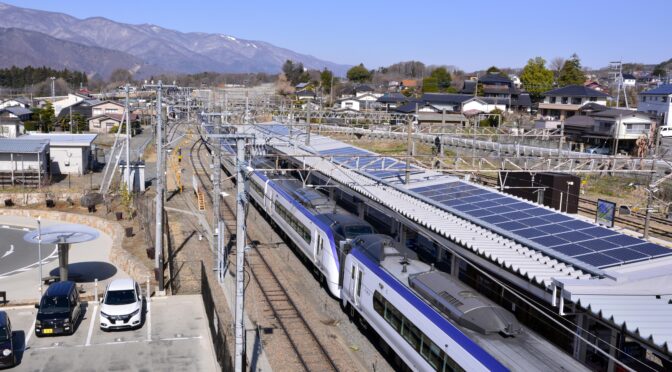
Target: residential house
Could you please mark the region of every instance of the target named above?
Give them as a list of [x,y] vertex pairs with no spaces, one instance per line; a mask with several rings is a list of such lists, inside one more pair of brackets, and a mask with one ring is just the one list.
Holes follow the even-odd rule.
[[633,74],[627,73],[623,73],[625,74],[622,74],[623,81],[622,82],[623,86],[628,87],[635,87],[636,83],[636,78]]
[[377,102],[377,98],[375,99],[365,99],[361,100],[357,98],[352,97],[340,99],[335,102],[335,109],[347,109],[355,111],[368,110],[372,110],[380,108],[381,104]]
[[477,113],[489,113],[496,109],[503,111],[507,110],[505,102],[496,98],[488,97],[477,97],[467,94],[426,93],[422,95],[421,100],[443,111],[449,112],[466,113],[468,112],[472,114]]
[[396,109],[397,112],[408,114],[416,114],[415,121],[419,124],[427,124],[436,123],[460,125],[464,126],[467,121],[466,117],[462,114],[445,110],[431,103],[418,100],[412,100]]
[[118,102],[114,101],[105,101],[94,105],[91,107],[92,111],[91,117],[94,117],[102,115],[115,115],[121,117],[123,114],[125,107],[124,105]]
[[313,91],[314,89],[314,85],[310,82],[303,82],[296,85],[295,84],[295,89],[298,93],[298,91],[307,90]]
[[523,92],[515,86],[514,82],[506,76],[498,74],[488,74],[475,80],[465,80],[460,93],[475,96],[479,89],[480,84],[483,98],[493,98],[497,104],[504,104],[507,110],[516,110],[529,111],[531,108],[531,100],[528,94]]
[[122,120],[122,115],[118,114],[103,114],[94,116],[88,120],[89,126],[89,131],[95,133],[103,133],[101,134],[109,133],[112,128],[116,126],[120,127]]
[[61,111],[57,118],[61,119],[65,117],[69,117],[70,114],[75,115],[79,115],[86,119],[90,119],[93,115],[93,107],[103,102],[97,99],[86,99],[73,104],[69,106]]
[[0,103],[0,109],[3,109],[9,107],[17,106],[22,107],[28,109],[32,108],[32,100],[28,98],[20,97],[16,98],[13,98],[5,100],[4,101]]
[[404,79],[403,81],[402,79],[400,86],[399,85],[400,90],[409,89],[414,89],[419,88],[420,84],[419,80],[411,79]]
[[32,114],[33,114],[31,110],[20,106],[12,106],[0,109],[0,118],[10,118],[17,119],[21,121],[26,121],[31,119]]
[[587,103],[596,103],[602,105],[606,105],[608,94],[580,85],[571,85],[551,90],[543,93],[544,101],[539,103],[539,112],[542,117],[546,118],[564,120],[576,114],[581,107]]
[[650,90],[645,91],[639,94],[639,99],[638,110],[641,111],[646,112],[655,116],[660,120],[664,126],[672,126],[672,84],[665,84]]
[[609,88],[599,83],[598,81],[594,80],[590,80],[585,83],[584,82],[584,86],[591,89],[596,90],[600,92],[607,93],[609,92]]
[[400,105],[408,100],[408,97],[400,93],[387,93],[377,98],[377,102],[378,102],[387,110],[392,110],[400,106]]
[[359,84],[353,88],[353,92],[352,92],[355,97],[359,97],[363,95],[369,94],[370,95],[374,93],[375,89],[369,85],[365,84]]
[[53,106],[54,112],[57,117],[60,115],[61,111],[79,102],[91,98],[80,94],[68,94],[67,98],[53,102]]
[[23,124],[20,120],[16,119],[8,119],[0,118],[0,138],[15,138],[25,133],[25,129]]
[[295,95],[297,100],[302,101],[311,101],[316,99],[316,95],[313,91],[309,90],[305,89],[307,90],[301,90],[296,92]]

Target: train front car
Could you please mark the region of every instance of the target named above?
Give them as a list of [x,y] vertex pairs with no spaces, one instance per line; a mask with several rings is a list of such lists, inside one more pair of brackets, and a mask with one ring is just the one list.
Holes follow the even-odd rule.
[[388,235],[360,235],[347,246],[349,253],[344,261],[345,276],[342,291],[342,302],[352,316],[359,317],[376,331],[380,336],[412,370],[460,371],[497,370],[532,371],[547,371],[585,370],[584,366],[518,322],[512,313],[483,296],[453,276],[418,260],[415,252],[401,246]]

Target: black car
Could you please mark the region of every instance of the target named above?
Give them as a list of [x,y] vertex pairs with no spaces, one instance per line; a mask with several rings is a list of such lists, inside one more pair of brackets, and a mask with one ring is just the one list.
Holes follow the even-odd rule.
[[65,281],[52,284],[43,295],[39,304],[35,304],[38,311],[35,326],[35,332],[36,336],[66,334],[73,334],[78,320],[82,313],[79,299],[79,295],[75,283],[71,281]]
[[0,367],[11,367],[16,365],[16,359],[12,335],[12,329],[10,319],[5,311],[0,311]]

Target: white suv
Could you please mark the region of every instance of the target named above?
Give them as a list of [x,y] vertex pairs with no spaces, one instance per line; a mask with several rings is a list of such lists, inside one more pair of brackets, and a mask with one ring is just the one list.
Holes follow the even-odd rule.
[[102,330],[131,328],[137,328],[142,325],[143,299],[139,284],[131,279],[117,279],[108,284],[101,303],[100,322],[100,326]]
[[672,137],[672,126],[662,126],[660,129],[660,135],[665,138],[670,137]]

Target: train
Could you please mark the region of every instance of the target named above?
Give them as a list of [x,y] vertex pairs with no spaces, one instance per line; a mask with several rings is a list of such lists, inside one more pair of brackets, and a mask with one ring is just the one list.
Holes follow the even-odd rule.
[[[548,361],[548,343],[528,333],[510,312],[476,292],[456,278],[421,261],[414,252],[388,235],[377,234],[371,224],[343,209],[314,186],[309,188],[301,181],[283,172],[265,172],[253,170],[248,175],[248,197],[293,244],[300,255],[312,265],[319,279],[351,318],[377,334],[410,371],[477,371],[544,370]],[[231,175],[235,172],[233,156],[223,158],[222,165]],[[229,153],[233,153],[232,145],[222,145]],[[262,169],[263,159],[252,165]]]

